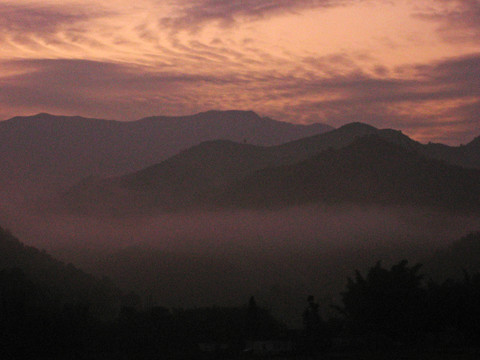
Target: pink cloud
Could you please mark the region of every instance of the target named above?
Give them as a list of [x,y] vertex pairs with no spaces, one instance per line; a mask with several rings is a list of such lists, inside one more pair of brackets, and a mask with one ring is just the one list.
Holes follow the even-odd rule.
[[355,0],[299,0],[295,1],[287,0],[197,0],[190,1],[182,0],[176,2],[176,12],[174,16],[170,17],[164,17],[161,21],[162,24],[169,27],[173,30],[184,29],[195,29],[206,23],[215,22],[223,26],[231,26],[240,18],[253,20],[257,20],[287,12],[295,12],[307,9],[322,8],[341,6],[355,2]]

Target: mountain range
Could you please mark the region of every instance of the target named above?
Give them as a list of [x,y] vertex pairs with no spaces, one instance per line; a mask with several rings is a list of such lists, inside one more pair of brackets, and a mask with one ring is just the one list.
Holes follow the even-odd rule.
[[336,150],[328,150],[299,163],[263,169],[249,175],[232,185],[220,196],[220,203],[231,206],[270,208],[288,206],[319,202],[335,203],[344,202],[367,204],[429,206],[446,208],[454,210],[480,210],[480,169],[472,169],[451,165],[438,160],[428,159],[416,152],[387,141],[376,135],[370,135],[358,139],[346,147]]
[[86,179],[66,192],[64,198],[71,208],[89,213],[94,208],[113,212],[122,209],[149,211],[156,210],[170,211],[197,208],[260,208],[283,207],[315,202],[345,202],[393,204],[455,208],[466,210],[480,209],[480,142],[476,139],[465,146],[451,147],[439,144],[420,144],[398,131],[389,129],[380,129],[361,123],[352,123],[335,130],[274,146],[259,146],[220,140],[204,142],[155,165],[119,177]]
[[26,117],[16,117],[0,122],[0,173],[8,175],[0,178],[0,191],[21,190],[25,193],[41,190],[54,190],[65,189],[84,178],[92,175],[100,177],[119,175],[141,169],[160,162],[181,151],[204,141],[222,139],[258,145],[271,146],[331,130],[330,126],[322,124],[298,125],[273,120],[267,117],[262,117],[251,111],[235,111],[210,111],[189,116],[175,117],[158,116],[127,122],[64,116],[56,116],[44,113]]

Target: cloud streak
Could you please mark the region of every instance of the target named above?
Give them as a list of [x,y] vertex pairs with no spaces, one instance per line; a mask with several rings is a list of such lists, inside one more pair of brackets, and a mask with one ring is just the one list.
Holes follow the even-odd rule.
[[431,7],[421,11],[416,15],[422,18],[439,23],[438,31],[443,38],[452,42],[465,41],[469,42],[473,41],[477,41],[480,34],[480,3],[476,0],[447,0],[442,2],[443,6],[439,8]]
[[81,11],[77,8],[69,6],[34,6],[22,4],[8,3],[4,3],[0,5],[0,28],[2,31],[19,33],[52,33],[57,31],[61,27],[77,22],[87,20],[93,16],[92,12]]
[[[338,125],[347,121],[364,121],[381,127],[386,126],[402,129],[420,140],[448,141],[454,137],[456,142],[469,142],[473,134],[480,135],[479,115],[475,113],[480,100],[480,54],[476,53],[468,56],[448,59],[432,64],[412,66],[398,70],[411,75],[399,77],[379,77],[359,72],[316,79],[305,84],[291,83],[285,89],[285,96],[295,97],[295,92],[304,98],[288,110],[292,113],[321,113],[323,118]],[[437,138],[431,138],[431,133],[436,133]],[[336,94],[332,100],[327,96],[332,94]],[[315,96],[322,100],[314,100]]]
[[296,1],[284,0],[200,0],[186,1],[177,1],[176,10],[172,16],[161,18],[161,24],[175,30],[184,29],[190,29],[197,30],[200,26],[210,22],[214,22],[226,27],[234,25],[240,19],[255,20],[259,20],[287,12],[292,13],[319,8],[329,8],[354,3],[356,0],[300,0]]

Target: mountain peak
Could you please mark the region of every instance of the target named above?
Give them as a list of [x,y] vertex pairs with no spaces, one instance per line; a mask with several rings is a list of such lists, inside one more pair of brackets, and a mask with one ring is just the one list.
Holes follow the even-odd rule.
[[27,116],[17,116],[9,120],[60,120],[71,119],[92,120],[96,120],[98,119],[89,118],[85,118],[81,116],[59,115],[43,112],[41,112],[36,114]]
[[256,120],[261,119],[258,114],[251,110],[211,110],[207,111],[198,113],[192,116],[195,118],[204,119],[216,119],[225,118],[229,119],[236,118],[248,119],[252,119]]
[[43,112],[42,112],[40,113],[39,113],[35,115],[31,116],[32,117],[37,118],[54,117],[56,116],[49,113]]
[[363,132],[367,131],[370,132],[377,130],[378,129],[368,124],[360,122],[353,122],[344,125],[339,128],[338,130],[348,131]]
[[41,112],[33,115],[21,116],[16,116],[12,118],[11,117],[8,121],[28,120],[35,119],[47,119],[59,117],[45,112]]
[[203,112],[198,113],[197,115],[203,114],[208,115],[215,114],[219,114],[238,115],[248,115],[258,117],[260,116],[252,110],[239,110],[233,109],[231,110],[211,110]]
[[470,142],[465,146],[473,147],[477,147],[480,148],[480,136],[478,136],[475,138]]

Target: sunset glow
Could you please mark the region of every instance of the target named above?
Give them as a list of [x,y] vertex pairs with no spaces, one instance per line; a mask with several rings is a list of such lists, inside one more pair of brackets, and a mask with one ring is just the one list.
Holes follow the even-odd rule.
[[399,129],[421,142],[435,141],[453,144],[467,143],[480,132],[480,0],[298,0],[136,0],[107,0],[100,2],[88,0],[2,0],[0,7],[0,119],[41,112],[132,121],[150,115],[185,115],[212,109],[249,109],[278,120],[300,123],[323,122],[336,127],[354,121],[362,121],[381,128],[388,127]]

